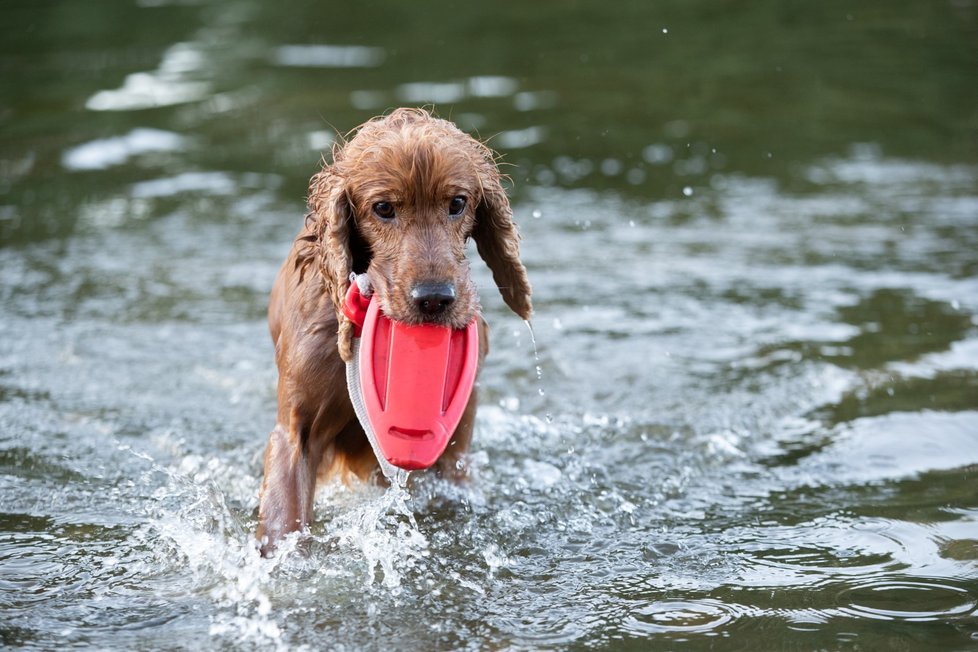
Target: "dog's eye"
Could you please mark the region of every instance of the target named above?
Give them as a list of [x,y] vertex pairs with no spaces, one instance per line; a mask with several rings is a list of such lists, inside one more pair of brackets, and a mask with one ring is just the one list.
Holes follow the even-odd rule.
[[377,202],[372,207],[375,214],[380,218],[386,220],[392,220],[395,216],[395,210],[393,205],[388,202]]
[[457,196],[452,198],[449,204],[449,216],[454,218],[461,216],[465,209],[466,205],[466,198],[462,196]]

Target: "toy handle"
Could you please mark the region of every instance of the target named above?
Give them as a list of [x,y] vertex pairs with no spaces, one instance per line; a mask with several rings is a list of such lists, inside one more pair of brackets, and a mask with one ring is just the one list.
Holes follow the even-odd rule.
[[366,317],[367,311],[373,294],[366,294],[361,291],[360,285],[355,278],[351,276],[351,282],[342,307],[342,312],[354,325],[354,337],[361,337],[363,327]]

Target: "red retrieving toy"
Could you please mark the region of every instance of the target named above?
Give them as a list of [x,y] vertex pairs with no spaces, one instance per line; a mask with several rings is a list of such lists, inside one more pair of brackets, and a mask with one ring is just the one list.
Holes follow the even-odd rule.
[[464,330],[430,324],[410,325],[388,319],[380,310],[377,300],[362,293],[357,282],[351,282],[344,306],[344,314],[355,324],[355,358],[348,366],[348,387],[355,410],[385,474],[389,475],[385,460],[395,467],[409,471],[427,468],[434,464],[445,449],[463,414],[474,385],[478,360],[478,330],[475,318]]

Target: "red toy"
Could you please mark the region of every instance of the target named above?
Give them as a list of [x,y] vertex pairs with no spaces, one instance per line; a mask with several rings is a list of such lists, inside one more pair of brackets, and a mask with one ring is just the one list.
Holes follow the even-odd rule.
[[473,388],[478,360],[478,330],[475,318],[464,330],[428,324],[409,325],[391,320],[381,313],[377,301],[362,292],[357,282],[352,282],[343,309],[345,315],[355,324],[354,361],[348,364],[348,388],[357,414],[386,475],[391,475],[385,461],[398,468],[410,471],[430,467],[444,451],[462,416]]

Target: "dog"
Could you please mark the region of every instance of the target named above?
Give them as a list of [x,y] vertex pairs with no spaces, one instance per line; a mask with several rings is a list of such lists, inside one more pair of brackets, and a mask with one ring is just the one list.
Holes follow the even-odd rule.
[[[430,323],[460,328],[479,318],[480,366],[488,350],[488,328],[480,316],[481,306],[465,254],[466,242],[472,237],[507,306],[526,321],[532,316],[531,289],[519,252],[520,238],[494,154],[487,146],[427,110],[403,108],[366,122],[333,147],[332,158],[310,181],[307,212],[303,226],[279,272],[270,295],[268,317],[278,371],[277,418],[265,451],[257,536],[262,555],[269,556],[284,535],[308,527],[313,519],[313,501],[317,482],[331,478],[369,480],[379,466],[349,399],[344,365],[352,359],[353,324],[340,311],[353,273],[368,275],[381,309],[388,318],[410,324]],[[476,412],[476,395],[474,391],[447,448],[433,467],[439,474],[457,481],[463,480]]]

